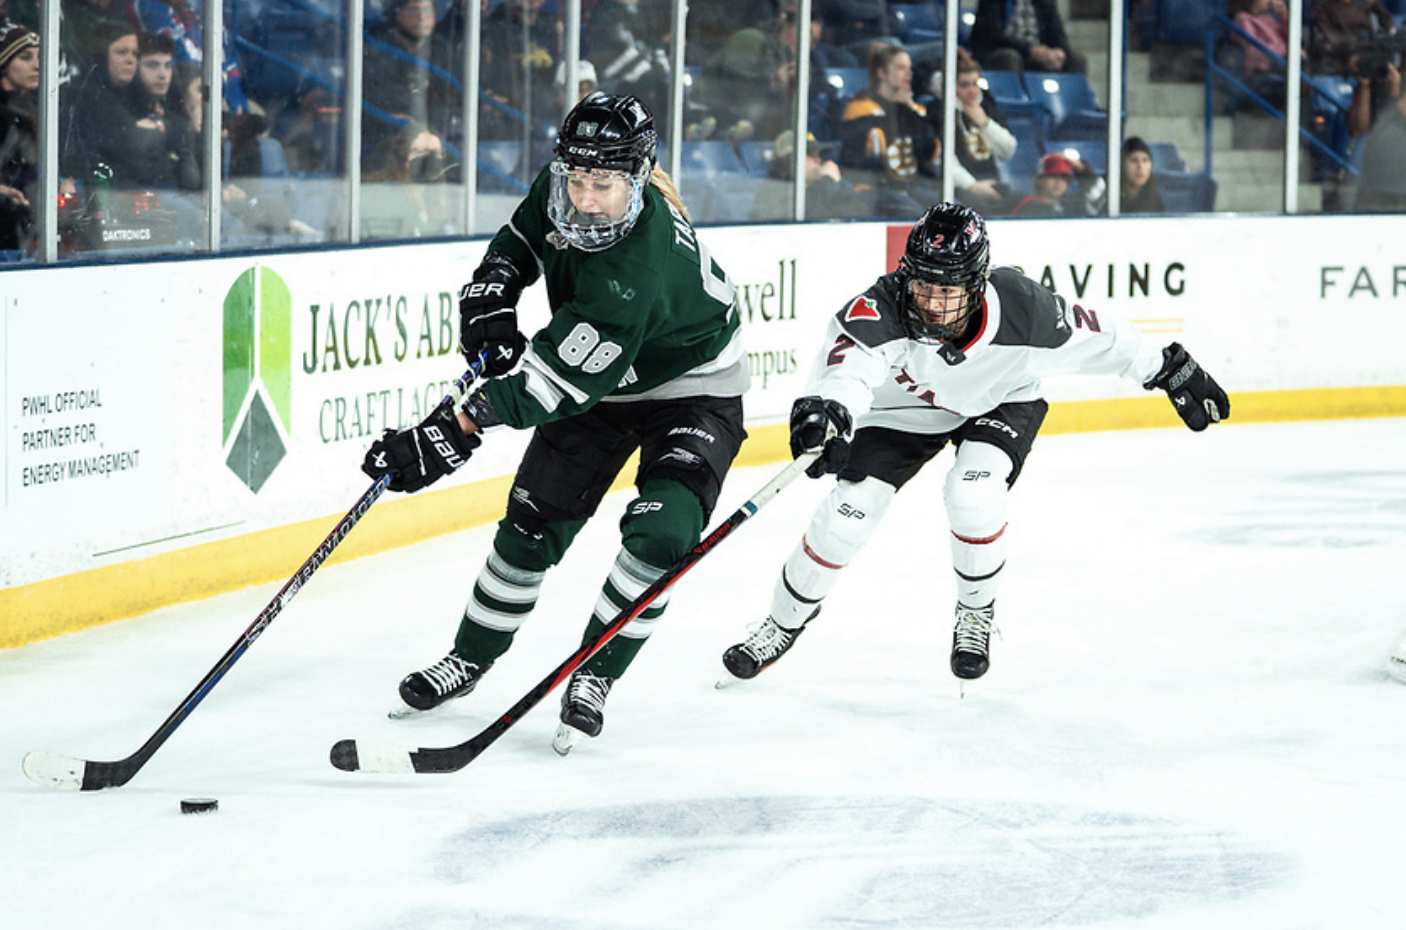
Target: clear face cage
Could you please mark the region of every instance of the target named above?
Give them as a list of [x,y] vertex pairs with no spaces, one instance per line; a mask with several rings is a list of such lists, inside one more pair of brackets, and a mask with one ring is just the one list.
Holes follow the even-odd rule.
[[[980,306],[980,288],[962,287],[960,291],[941,301],[942,285],[910,276],[904,288],[904,309],[910,337],[922,342],[944,342],[956,339],[964,333],[972,316]],[[935,302],[941,307],[956,303],[952,309],[941,314],[941,319],[934,319],[935,313],[931,306]]]
[[[649,175],[647,169],[633,176],[623,171],[590,169],[574,167],[558,158],[551,163],[551,175],[547,216],[570,245],[587,252],[601,251],[613,245],[630,232],[643,207],[644,191]],[[570,191],[571,182],[613,187],[621,182],[627,187],[619,198],[603,196],[598,204],[602,212],[587,213],[577,208]],[[607,193],[602,188],[598,193]]]

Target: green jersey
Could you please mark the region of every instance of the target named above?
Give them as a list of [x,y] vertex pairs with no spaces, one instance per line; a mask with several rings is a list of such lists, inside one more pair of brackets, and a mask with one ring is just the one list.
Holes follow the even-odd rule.
[[492,240],[490,251],[507,257],[529,283],[544,277],[553,318],[533,337],[517,373],[488,382],[485,392],[506,424],[520,429],[576,415],[598,403],[696,396],[741,396],[749,379],[733,285],[696,236],[691,224],[651,185],[646,185],[641,213],[629,233],[603,251],[589,252],[568,246],[547,216],[550,170],[545,168],[509,221]]

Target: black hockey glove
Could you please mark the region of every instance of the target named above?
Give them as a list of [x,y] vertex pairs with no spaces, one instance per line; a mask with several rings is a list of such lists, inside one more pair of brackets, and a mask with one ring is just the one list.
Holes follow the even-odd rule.
[[462,466],[481,442],[477,434],[465,435],[459,425],[451,403],[441,403],[426,420],[417,426],[403,431],[388,430],[369,448],[362,465],[362,470],[373,479],[391,473],[390,490],[411,493],[426,487]]
[[852,427],[851,417],[845,407],[837,401],[822,399],[816,395],[795,400],[790,419],[790,447],[793,458],[819,450],[821,454],[805,471],[809,477],[818,478],[823,475],[838,473],[844,466],[849,456],[849,443]]
[[513,368],[525,349],[527,339],[518,331],[516,305],[524,286],[522,276],[507,258],[491,252],[475,272],[471,283],[464,286],[460,296],[461,330],[461,349],[471,366],[482,353],[486,353],[482,374],[488,377],[503,375]]
[[1230,403],[1226,393],[1205,370],[1201,368],[1179,343],[1173,343],[1163,349],[1163,365],[1157,374],[1143,386],[1148,390],[1159,389],[1166,391],[1176,411],[1192,431],[1203,431],[1209,424],[1229,418]]

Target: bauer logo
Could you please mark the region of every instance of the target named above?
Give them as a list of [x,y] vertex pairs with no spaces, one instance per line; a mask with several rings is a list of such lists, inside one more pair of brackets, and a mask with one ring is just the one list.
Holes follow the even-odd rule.
[[291,316],[292,306],[291,294],[281,277],[266,268],[256,266],[239,275],[225,297],[223,317],[222,400],[223,417],[222,448],[226,465],[252,491],[257,494],[287,453],[291,424],[292,338]]

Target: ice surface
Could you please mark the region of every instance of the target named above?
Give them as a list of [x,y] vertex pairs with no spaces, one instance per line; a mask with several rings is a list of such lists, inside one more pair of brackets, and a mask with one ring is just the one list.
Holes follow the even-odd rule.
[[[990,674],[960,691],[947,669],[952,593],[940,487],[946,456],[911,484],[793,653],[755,681],[716,691],[720,653],[764,613],[776,572],[826,488],[821,481],[794,484],[683,579],[658,634],[610,696],[605,733],[560,759],[551,751],[555,694],[465,770],[448,776],[377,776],[333,770],[327,750],[344,736],[424,746],[460,743],[494,719],[572,651],[618,544],[615,519],[628,497],[614,494],[547,585],[538,612],[475,694],[431,715],[388,721],[400,676],[443,655],[492,533],[487,527],[321,571],[136,778],[124,788],[85,794],[40,788],[22,775],[19,759],[34,748],[106,761],[135,751],[278,590],[270,584],[0,654],[0,903],[0,927],[403,930],[462,928],[1184,928],[1400,928],[1406,849],[1406,688],[1383,671],[1384,656],[1406,626],[1406,419],[1042,437],[1011,499],[1010,549]],[[776,473],[773,465],[731,474],[719,518]],[[218,797],[216,815],[182,816],[181,797]]]

